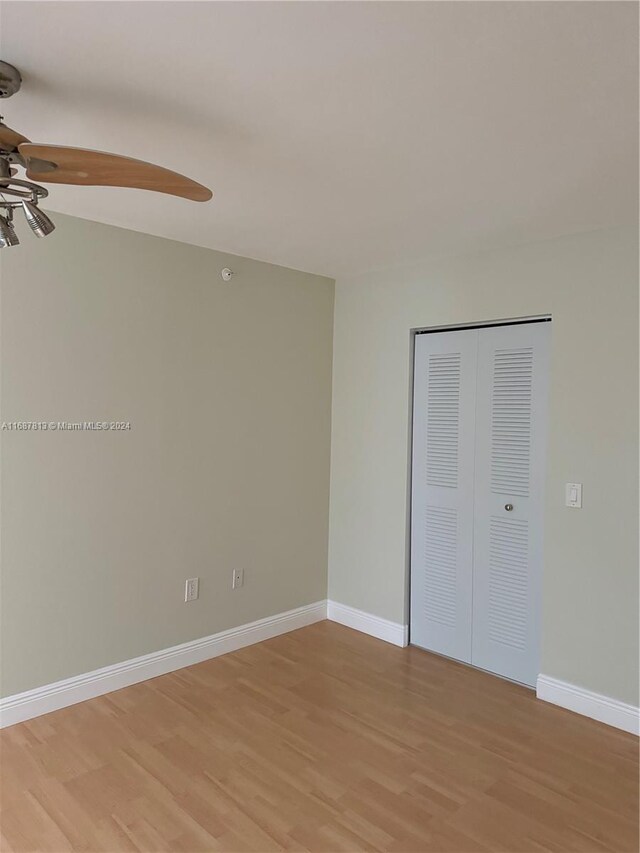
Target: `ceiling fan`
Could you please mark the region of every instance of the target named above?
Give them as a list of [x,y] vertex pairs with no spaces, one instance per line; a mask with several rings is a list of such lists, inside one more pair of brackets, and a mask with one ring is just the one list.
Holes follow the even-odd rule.
[[[0,248],[17,245],[19,241],[13,224],[14,210],[21,208],[32,231],[38,237],[46,236],[54,230],[55,225],[39,206],[40,201],[48,196],[48,191],[41,183],[124,187],[150,190],[201,202],[210,200],[214,194],[210,189],[180,174],[156,165],[128,157],[86,149],[33,143],[23,135],[6,126],[0,117]],[[19,71],[8,63],[0,61],[0,98],[8,98],[20,90],[22,80]],[[17,166],[26,170],[26,178],[17,178]]]

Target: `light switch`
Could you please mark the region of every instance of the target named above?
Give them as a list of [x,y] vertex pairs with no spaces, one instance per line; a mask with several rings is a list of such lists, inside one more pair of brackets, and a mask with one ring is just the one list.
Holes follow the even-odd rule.
[[567,483],[566,486],[565,500],[566,506],[574,508],[582,508],[582,484],[578,483]]

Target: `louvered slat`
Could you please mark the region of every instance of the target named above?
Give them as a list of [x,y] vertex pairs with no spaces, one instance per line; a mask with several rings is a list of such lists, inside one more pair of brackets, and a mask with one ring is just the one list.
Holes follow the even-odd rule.
[[531,402],[533,370],[533,348],[495,349],[493,365],[493,386],[491,416],[491,490],[495,493],[517,496],[529,496],[529,486],[531,437]]
[[519,649],[525,649],[527,642],[527,622],[529,605],[528,534],[528,524],[526,520],[509,519],[493,516],[490,521],[489,546],[489,602],[488,623],[489,635],[493,641]]
[[457,536],[457,512],[453,509],[429,506],[426,508],[424,552],[425,556],[424,573],[425,580],[424,593],[424,613],[427,619],[450,628],[455,628],[457,601],[456,590]]
[[430,354],[428,362],[427,405],[427,436],[426,477],[428,485],[452,488],[457,486],[458,476],[459,407],[460,403],[460,353]]

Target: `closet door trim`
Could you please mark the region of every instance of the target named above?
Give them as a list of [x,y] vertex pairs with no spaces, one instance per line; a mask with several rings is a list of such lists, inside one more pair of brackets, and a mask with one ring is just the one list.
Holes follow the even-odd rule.
[[[546,314],[520,318],[481,321],[458,324],[423,327],[417,327],[411,330],[412,342],[415,346],[415,337],[421,335],[452,331],[452,332],[473,329],[491,328],[501,326],[510,326],[535,323],[552,322],[552,314]],[[413,345],[412,347],[412,365],[413,363]]]

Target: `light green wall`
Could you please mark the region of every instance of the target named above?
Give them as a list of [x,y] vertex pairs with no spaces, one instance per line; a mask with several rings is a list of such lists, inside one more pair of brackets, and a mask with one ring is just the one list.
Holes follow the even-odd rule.
[[[2,421],[42,421],[126,420],[132,423],[131,432],[2,432],[2,694],[11,694],[326,598],[333,297],[335,284],[328,279],[56,214],[57,232],[41,241],[25,233],[21,247],[2,250]],[[201,577],[199,601],[183,603],[184,580],[192,575]],[[231,592],[232,568],[245,568],[245,587]],[[223,283],[218,272],[228,264],[236,274],[231,284]]]
[[[553,314],[549,445],[546,499],[542,672],[630,703],[638,703],[638,242],[636,227],[578,235],[494,253],[371,273],[337,282],[335,311],[329,577],[329,598],[400,623],[406,621],[407,533],[407,501],[411,328],[545,314]],[[584,483],[583,510],[564,507],[564,482]]]
[[[325,598],[334,284],[327,279],[56,214],[56,234],[38,241],[25,234],[21,247],[1,252],[2,420],[131,420],[132,430],[124,433],[2,432],[2,695],[11,694]],[[635,229],[620,229],[339,280],[335,304],[329,597],[400,623],[405,620],[410,359],[410,328],[553,313],[552,376],[547,487],[542,672],[634,704],[638,701],[637,447],[638,377],[637,235]],[[564,508],[564,482],[584,482],[584,509]],[[201,576],[201,599],[183,604],[184,579]],[[232,593],[229,579],[234,565],[246,569],[245,587]],[[227,264],[237,272],[232,284],[223,284],[218,271]]]

